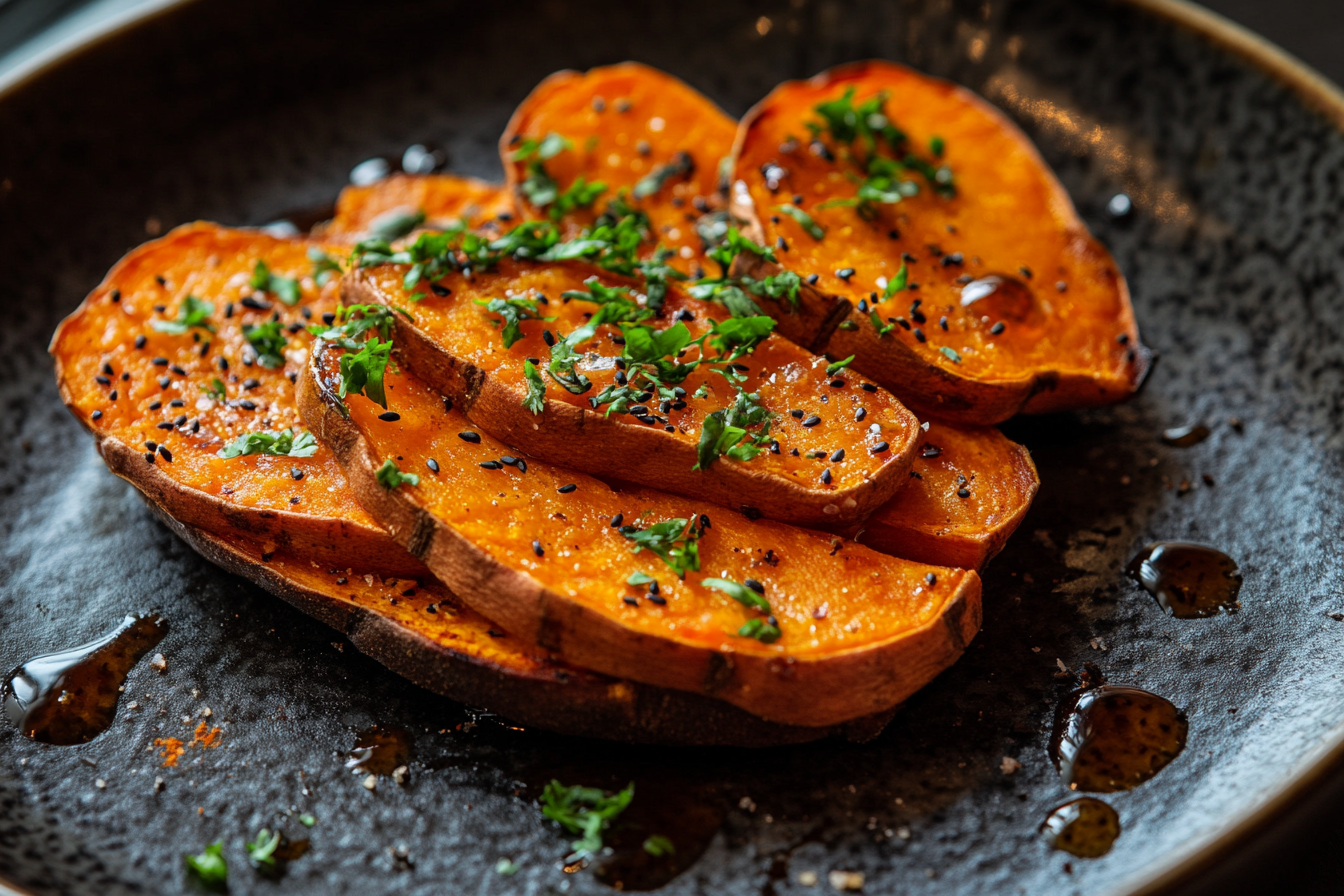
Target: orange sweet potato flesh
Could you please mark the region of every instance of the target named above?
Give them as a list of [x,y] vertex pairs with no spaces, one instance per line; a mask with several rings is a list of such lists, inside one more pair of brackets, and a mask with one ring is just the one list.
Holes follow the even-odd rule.
[[876,550],[919,561],[978,570],[1001,551],[1026,514],[1039,487],[1038,473],[1027,449],[1009,439],[992,427],[976,427],[933,420],[928,431],[923,433],[908,485],[864,523],[856,539]]
[[[509,451],[484,432],[476,442],[458,434],[475,429],[459,411],[446,409],[440,396],[404,370],[388,372],[385,383],[396,420],[383,419],[384,409],[361,395],[348,395],[344,413],[337,397],[340,349],[318,342],[297,393],[302,416],[338,456],[361,503],[470,606],[516,635],[583,667],[653,685],[716,697],[772,721],[809,727],[836,724],[896,706],[956,659],[980,625],[980,582],[976,573],[897,560],[850,542],[638,487],[618,491],[590,476],[537,461],[492,470],[479,466]],[[675,518],[697,520],[702,512],[712,519],[698,542],[699,571],[687,571],[683,581],[649,551],[634,554],[631,540],[611,524],[616,516],[648,527]],[[738,634],[744,623],[760,616],[700,581],[709,575],[738,582],[757,580],[783,635],[771,644]],[[388,460],[421,477],[417,485],[384,486],[375,474]],[[656,578],[662,605],[626,581],[636,571]]]
[[[540,359],[543,369],[551,354],[544,336],[573,333],[600,307],[590,301],[562,299],[565,291],[586,291],[585,281],[597,273],[587,266],[503,260],[493,272],[446,275],[432,292],[420,283],[414,290],[426,297],[414,304],[403,285],[404,265],[384,265],[352,271],[343,282],[347,304],[379,303],[412,308],[413,322],[398,318],[396,341],[400,359],[482,428],[530,455],[602,476],[643,484],[757,515],[807,525],[837,524],[864,519],[904,486],[920,432],[918,420],[889,394],[843,369],[828,377],[826,361],[773,334],[735,363],[746,369],[742,390],[759,395],[760,404],[776,415],[769,432],[779,446],[745,461],[722,456],[698,470],[697,447],[706,416],[733,404],[737,393],[720,374],[703,365],[679,384],[686,398],[679,402],[644,401],[648,415],[592,410],[588,400],[617,382],[620,327],[604,323],[594,339],[578,347],[589,355],[578,367],[592,381],[592,389],[577,395],[547,379],[545,409],[537,416],[523,405],[528,389],[523,367],[527,358]],[[660,330],[682,322],[695,338],[709,331],[711,320],[729,317],[721,306],[696,300],[672,287],[656,317],[642,324]],[[507,295],[536,298],[542,315],[554,319],[521,321],[522,338],[506,349],[499,328],[500,317],[476,303]],[[605,274],[597,279],[609,287],[628,284]],[[687,364],[701,356],[693,345],[680,360]],[[703,386],[710,391],[703,399],[694,397]]]
[[[693,277],[703,261],[695,223],[702,213],[720,204],[720,163],[731,154],[737,124],[701,93],[668,74],[642,64],[629,62],[580,72],[560,71],[543,80],[518,107],[501,137],[500,148],[509,185],[524,217],[544,220],[552,209],[531,204],[519,185],[528,177],[527,164],[514,158],[523,139],[541,140],[552,133],[568,139],[572,146],[542,164],[563,191],[579,177],[608,187],[595,207],[576,209],[563,218],[569,238],[591,223],[606,201],[625,190],[631,204],[648,214],[658,242],[676,251],[669,263]],[[671,164],[678,167],[648,196],[637,195],[636,187],[654,172]]]
[[470,178],[453,175],[418,175],[396,174],[370,185],[345,187],[338,197],[334,217],[319,229],[317,235],[330,242],[355,242],[368,236],[379,220],[398,213],[424,213],[426,227],[443,227],[452,222],[463,221],[473,229],[512,219],[514,207],[511,194],[504,186]]
[[[914,410],[968,423],[997,423],[1020,412],[1041,413],[1116,402],[1132,394],[1145,374],[1150,357],[1140,344],[1126,284],[1109,253],[1086,231],[1067,195],[1027,138],[996,109],[963,88],[887,62],[865,62],[838,67],[809,80],[781,84],[741,120],[735,151],[734,202],[736,211],[755,220],[757,237],[770,246],[782,237],[789,249],[778,257],[790,270],[819,278],[802,303],[826,311],[848,304],[849,315],[829,336],[825,351],[836,357],[855,355],[854,367],[887,386]],[[850,206],[822,207],[826,201],[856,197],[856,167],[828,131],[819,137],[829,152],[813,150],[807,122],[820,122],[815,106],[841,97],[852,86],[855,105],[885,91],[887,115],[909,138],[905,149],[930,157],[933,138],[941,138],[946,148],[937,163],[952,168],[957,196],[946,199],[921,181],[919,194],[894,204],[874,204],[871,217]],[[877,293],[880,321],[904,317],[913,328],[898,326],[882,337],[858,304]],[[794,196],[826,235],[818,241],[778,206],[792,205]],[[906,252],[911,287],[883,301],[882,283],[895,278],[903,261]],[[915,320],[910,307],[917,298],[925,323]]]
[[[81,423],[93,432],[100,452],[113,471],[138,487],[163,521],[208,559],[251,580],[347,634],[356,647],[419,684],[470,704],[486,706],[524,724],[571,734],[644,742],[757,746],[804,741],[842,731],[853,736],[871,736],[881,729],[885,716],[860,720],[846,729],[774,724],[700,695],[665,690],[588,672],[520,642],[466,607],[371,519],[359,505],[332,453],[324,447],[308,458],[255,455],[223,460],[215,455],[221,445],[248,430],[299,425],[293,386],[287,376],[302,368],[311,337],[296,332],[282,369],[243,364],[242,325],[265,321],[276,310],[284,321],[301,322],[335,308],[335,283],[321,290],[306,275],[310,242],[279,240],[258,233],[198,224],[183,227],[130,253],[59,328],[51,345],[63,400]],[[265,295],[273,311],[244,308],[247,281],[258,259],[266,261],[273,273],[300,278],[301,302],[291,309]],[[170,319],[187,293],[214,302],[213,333],[200,328],[182,335],[155,332],[148,321]],[[232,401],[251,400],[254,411],[209,399],[200,391],[218,376]],[[170,456],[147,461],[146,441],[167,447]],[[191,415],[182,427],[158,429],[185,413]]]

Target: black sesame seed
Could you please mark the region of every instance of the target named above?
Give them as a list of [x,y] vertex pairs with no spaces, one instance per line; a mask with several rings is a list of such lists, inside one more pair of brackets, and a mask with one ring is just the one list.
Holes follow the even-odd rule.
[[860,422],[864,420],[866,416],[866,408],[860,407],[855,411],[854,419],[856,422]]
[[167,462],[171,463],[173,459],[171,452],[164,446],[160,445],[157,450],[160,457]]
[[701,528],[708,531],[711,527],[710,519],[707,514],[701,514],[699,519]]
[[249,390],[257,388],[260,384],[259,380],[252,378],[246,378],[243,383],[244,390]]
[[611,528],[615,528],[620,527],[623,521],[623,515],[618,512],[611,520],[609,524]]
[[187,372],[178,365],[173,365],[168,369],[174,374],[180,376],[186,376]]
[[164,389],[168,388],[171,383],[170,377],[166,376],[159,378],[158,383],[159,387]]
[[843,280],[848,281],[856,272],[854,268],[847,267],[847,268],[838,269],[835,273],[837,277]]
[[156,428],[162,430],[171,430],[175,428],[174,423],[166,421],[156,424]]
[[91,417],[93,420],[97,420],[101,419],[102,415],[103,415],[101,410],[96,410],[92,412]]
[[910,314],[910,319],[919,324],[923,324],[927,322],[926,316],[916,307],[912,307]]
[[957,496],[964,499],[970,497],[970,491],[964,487],[957,490]]
[[937,578],[936,574],[932,573],[928,573],[925,578],[926,583],[931,587],[936,586]]
[[114,401],[118,400],[118,390],[113,389],[108,396],[109,400]]
[[438,473],[440,469],[438,462],[433,458],[426,459],[426,465],[433,473]]
[[169,359],[165,357],[157,357],[152,360],[152,364],[156,366],[166,367],[169,363]]
[[957,252],[946,255],[941,259],[942,266],[962,265],[964,261],[963,253]]
[[256,404],[250,400],[243,400],[239,402],[237,406],[250,411],[256,409]]
[[914,328],[913,333],[916,339],[921,343],[926,342],[926,337],[921,328]]
[[793,409],[789,412],[791,416],[797,419],[801,419],[804,415],[804,411],[797,409]]
[[451,290],[439,284],[435,283],[430,285],[430,288],[433,293],[438,296],[443,297],[450,295]]
[[147,441],[143,444],[148,451],[152,452],[156,451],[158,447],[158,443],[153,441]]
[[143,334],[141,334],[136,337],[134,345],[136,349],[142,349],[145,345],[147,341],[147,337]]
[[378,416],[378,419],[388,422],[394,422],[400,419],[399,413],[391,411],[386,411]]
[[820,479],[823,484],[830,484],[832,481],[832,476],[829,467],[822,472]]
[[155,463],[156,454],[153,452],[149,452],[144,455],[147,462],[151,464]]
[[806,278],[806,282],[810,285],[814,285],[818,282],[819,278],[818,274],[813,273]]
[[184,414],[174,419],[173,424],[175,426],[180,426],[184,425],[187,421],[188,417]]
[[535,555],[539,557],[544,556],[544,550],[540,541],[535,539],[532,543],[532,548]]
[[503,465],[497,461],[493,460],[479,463],[479,466],[485,469],[496,470],[501,469]]
[[290,474],[293,480],[299,480],[303,479],[305,472],[301,468],[293,467]]
[[921,452],[921,457],[928,459],[938,458],[941,454],[941,450],[939,447],[932,445],[926,445]]
[[821,418],[816,415],[811,415],[802,421],[802,425],[806,427],[813,427],[817,425],[821,422]]
[[949,327],[948,323],[948,319],[945,315],[939,318],[939,325],[942,330],[948,331]]
[[644,405],[634,405],[629,410],[630,413],[636,416],[647,415],[649,411],[648,407]]
[[1122,345],[1126,345],[1129,341],[1129,337],[1127,333],[1122,333],[1116,336],[1116,342]]
[[614,376],[616,383],[623,386],[627,384],[627,376],[625,372],[621,370],[617,370]]
[[667,603],[667,599],[656,594],[651,593],[647,595],[647,599],[656,604],[664,607]]
[[505,455],[499,459],[502,464],[513,466],[518,465],[519,459],[512,456]]
[[558,488],[557,491],[562,494],[568,494],[577,490],[577,484],[568,484]]
[[664,426],[665,431],[670,432],[676,432],[676,427],[669,424]]
[[1005,323],[1001,321],[998,321],[990,329],[991,334],[996,335],[1003,333],[1006,328]]
[[221,371],[229,371],[229,361],[225,358],[221,357],[218,361],[218,366]]
[[253,296],[249,296],[241,299],[241,304],[245,307],[251,309],[264,311],[271,310],[272,305],[264,300],[259,300]]
[[887,442],[881,441],[870,447],[870,453],[875,454],[883,453],[889,450],[889,446]]
[[120,301],[121,297],[121,291],[118,289],[112,289],[110,295],[111,301],[115,303]]
[[911,330],[911,325],[907,319],[902,316],[887,319],[891,322],[895,322],[903,328],[907,330]]
[[844,460],[845,454],[844,448],[834,451],[829,459],[833,462],[839,462]]
[[458,434],[461,440],[471,443],[476,444],[481,442],[481,438],[478,433],[471,431],[465,431]]
[[329,326],[333,324],[335,320],[336,316],[334,313],[328,312],[322,314],[322,318],[323,322]]
[[107,376],[99,375],[95,375],[95,381],[102,385],[106,386],[111,385],[111,380]]
[[1067,283],[1064,281],[1058,281],[1055,285],[1056,290],[1061,293],[1066,291],[1068,287]]
[[829,381],[829,386],[833,388],[843,388],[845,385],[845,380],[838,378],[836,378]]
[[548,330],[543,330],[543,338],[547,345],[553,347],[555,344],[555,336]]
[[629,596],[622,597],[622,599],[625,604],[632,606],[638,606],[638,598]]

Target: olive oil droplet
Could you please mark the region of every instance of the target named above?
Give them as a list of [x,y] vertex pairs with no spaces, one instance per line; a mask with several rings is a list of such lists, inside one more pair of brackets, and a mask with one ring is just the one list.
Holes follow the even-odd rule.
[[962,308],[979,317],[987,317],[993,321],[1004,320],[1015,323],[1025,323],[1036,308],[1032,290],[1026,284],[1014,277],[991,274],[965,284],[961,289],[960,302]]
[[1180,618],[1199,618],[1217,615],[1220,611],[1235,612],[1240,605],[1237,599],[1243,581],[1236,563],[1230,556],[1207,545],[1183,542],[1160,542],[1148,546],[1129,563],[1126,572],[1146,589],[1170,615]]
[[1097,858],[1109,852],[1120,833],[1120,822],[1116,810],[1106,803],[1093,797],[1081,797],[1065,803],[1053,809],[1039,829],[1042,837],[1051,848],[1082,858]]
[[1198,444],[1208,438],[1211,433],[1209,427],[1203,424],[1195,424],[1164,430],[1161,436],[1161,440],[1164,444],[1174,447],[1186,448]]
[[410,754],[410,735],[403,729],[392,727],[383,727],[374,725],[358,733],[354,749],[350,753],[345,766],[358,774],[388,775],[408,761]]
[[1165,698],[1138,688],[1103,684],[1073,691],[1063,702],[1057,713],[1050,750],[1052,758],[1066,786],[1075,791],[1102,793],[1129,790],[1151,779],[1181,753],[1186,743],[1188,725],[1185,714]]
[[3,693],[6,715],[25,735],[42,743],[65,746],[86,743],[105,731],[113,723],[121,687],[132,667],[167,634],[168,624],[162,617],[151,615],[142,617],[127,616],[118,628],[98,640],[59,652],[38,656],[17,667],[5,680]]

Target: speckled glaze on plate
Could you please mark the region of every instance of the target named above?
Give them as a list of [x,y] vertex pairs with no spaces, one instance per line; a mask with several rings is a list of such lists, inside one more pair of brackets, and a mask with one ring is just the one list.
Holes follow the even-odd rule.
[[[0,728],[0,876],[35,893],[191,892],[179,854],[223,838],[234,893],[606,893],[591,873],[559,869],[569,839],[545,823],[521,784],[554,775],[572,783],[650,782],[639,793],[693,792],[723,818],[702,853],[665,893],[801,893],[801,872],[861,871],[867,893],[1149,893],[1189,873],[1312,781],[1341,742],[1344,622],[1340,549],[1344,356],[1340,222],[1344,103],[1272,48],[1175,3],[967,2],[611,3],[428,4],[267,4],[248,0],[175,8],[31,77],[0,97],[0,390],[5,453],[0,459],[0,667],[96,637],[130,612],[159,611],[170,620],[164,673],[137,666],[112,730],[83,747],[46,747]],[[985,628],[965,658],[912,701],[876,743],[831,742],[762,752],[640,749],[512,730],[456,704],[418,689],[357,654],[337,633],[199,559],[106,470],[58,400],[44,348],[55,324],[154,221],[165,228],[197,217],[244,225],[330,202],[355,162],[429,140],[445,148],[458,172],[497,178],[494,142],[514,104],[549,71],[635,58],[673,71],[738,115],[776,82],[870,55],[900,60],[977,89],[1026,128],[1129,278],[1145,339],[1163,358],[1142,395],[1118,409],[1015,421],[1007,429],[1032,449],[1044,484],[1024,527],[986,573]],[[1108,797],[1124,828],[1109,856],[1071,861],[1041,844],[1035,829],[1066,796],[1045,751],[1055,705],[1068,689],[1056,666],[1096,662],[1111,680],[1165,695],[1189,715],[1189,747],[1147,785]],[[1122,571],[1134,551],[1160,538],[1211,542],[1236,557],[1245,580],[1239,613],[1198,620],[1169,619]],[[342,763],[359,730],[375,723],[412,731],[411,781],[367,791]],[[313,844],[278,886],[247,869],[242,842],[276,822]],[[164,770],[153,738],[181,734],[207,705],[225,738]],[[1213,427],[1209,440],[1186,450],[1160,444],[1161,429],[1198,421]],[[1124,191],[1134,210],[1114,218],[1106,205]],[[277,812],[314,814],[311,831]],[[512,877],[495,873],[500,856],[521,866]]]

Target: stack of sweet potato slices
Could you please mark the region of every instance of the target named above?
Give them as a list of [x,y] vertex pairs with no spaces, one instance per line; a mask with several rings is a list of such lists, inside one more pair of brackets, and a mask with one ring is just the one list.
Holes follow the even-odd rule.
[[303,239],[203,224],[186,225],[128,254],[58,330],[52,345],[62,395],[112,468],[199,552],[346,632],[356,646],[421,685],[539,728],[640,742],[765,746],[834,735],[873,737],[902,702],[958,658],[980,627],[980,570],[1023,519],[1039,484],[1029,454],[990,426],[1012,415],[1117,401],[1137,388],[1147,364],[1121,277],[1024,137],[977,97],[896,66],[871,62],[780,87],[738,124],[681,81],[636,63],[551,76],[522,103],[500,141],[507,186],[450,176],[399,176],[342,192],[334,218]]

